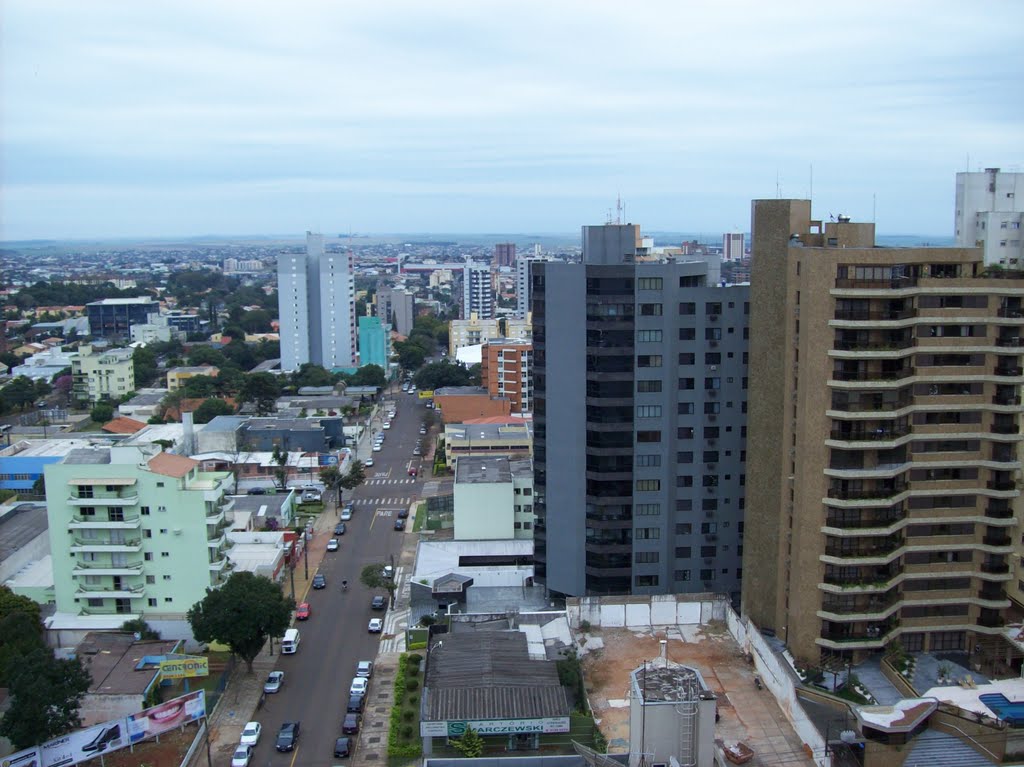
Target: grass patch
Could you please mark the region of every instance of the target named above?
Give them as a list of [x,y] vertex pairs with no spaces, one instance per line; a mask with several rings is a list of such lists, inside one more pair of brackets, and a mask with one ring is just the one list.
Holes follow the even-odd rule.
[[389,758],[419,758],[422,753],[422,744],[419,734],[419,690],[408,690],[407,681],[414,678],[409,674],[409,654],[403,653],[400,657],[397,671],[394,682],[394,704],[390,712],[387,753]]
[[427,515],[426,510],[426,501],[422,501],[418,503],[414,512],[413,532],[419,532],[425,525]]

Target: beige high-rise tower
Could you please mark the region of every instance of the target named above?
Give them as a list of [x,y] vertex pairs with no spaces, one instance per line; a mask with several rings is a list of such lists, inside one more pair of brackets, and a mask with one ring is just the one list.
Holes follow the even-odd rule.
[[987,272],[977,248],[876,248],[873,224],[813,221],[807,200],[758,200],[753,202],[749,421],[748,426],[743,609],[759,627],[774,631],[800,660],[815,663],[828,654],[854,659],[898,641],[908,650],[969,651],[983,664],[1009,663],[1014,654],[1002,635],[1007,617],[1022,601],[1014,562],[1020,536],[1018,521],[1024,284],[1019,273]]

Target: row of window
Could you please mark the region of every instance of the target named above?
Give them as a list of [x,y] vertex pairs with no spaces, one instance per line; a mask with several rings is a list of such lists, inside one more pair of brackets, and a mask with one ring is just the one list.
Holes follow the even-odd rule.
[[[634,584],[638,587],[655,587],[659,585],[659,576],[655,575],[638,575],[634,577]],[[674,570],[673,579],[678,582],[692,581],[691,570],[687,569]],[[706,581],[713,581],[717,579],[717,570],[709,568],[699,570],[699,580]],[[736,575],[737,579],[742,579],[742,568],[736,568]],[[726,567],[720,571],[722,576],[728,576],[730,571]]]

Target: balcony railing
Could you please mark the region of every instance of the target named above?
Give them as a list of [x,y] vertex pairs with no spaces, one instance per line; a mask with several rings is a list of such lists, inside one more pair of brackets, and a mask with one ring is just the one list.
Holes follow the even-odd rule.
[[892,428],[859,429],[853,430],[831,429],[829,439],[843,441],[886,441],[902,437],[912,433],[909,425],[904,427]]
[[838,488],[829,488],[827,497],[843,500],[867,500],[889,498],[905,491],[907,486],[903,482],[890,487],[848,489]]
[[1022,368],[1018,366],[996,366],[994,369],[994,374],[998,376],[1005,376],[1014,377],[1022,375]]
[[984,545],[990,546],[1001,547],[1010,546],[1012,542],[1011,536],[1004,534],[999,534],[991,533],[985,535],[982,541]]
[[140,574],[144,566],[142,562],[138,562],[119,564],[76,561],[73,572],[74,575],[89,574],[102,574],[102,571],[109,571],[109,574],[121,575],[124,574]]
[[871,381],[875,380],[888,381],[909,377],[915,375],[915,368],[912,366],[906,366],[897,370],[856,370],[852,371],[842,370],[834,370],[832,376],[834,380],[847,381]]
[[844,631],[822,631],[821,638],[830,641],[839,643],[846,642],[867,642],[879,640],[885,637],[901,625],[897,619],[883,624]]
[[985,562],[980,565],[980,570],[985,573],[992,574],[1005,574],[1009,573],[1009,563],[993,563]]
[[1017,434],[1021,428],[1016,423],[1004,424],[994,423],[991,428],[991,432],[998,434]]
[[856,518],[847,518],[837,515],[829,515],[826,520],[826,526],[841,529],[858,529],[881,528],[886,527],[907,517],[903,511],[884,515],[863,516]]
[[67,499],[70,506],[125,506],[136,505],[140,499],[136,493],[136,495],[114,496],[103,496],[87,497],[75,495],[69,495]]
[[1003,318],[1019,318],[1024,317],[1024,309],[1017,307],[1004,307],[997,310],[997,316]]
[[95,547],[129,550],[137,550],[141,548],[142,543],[141,538],[109,539],[85,538],[81,538],[77,536],[72,536],[72,548],[81,548],[90,549]]
[[1018,336],[1014,336],[1012,337],[1000,337],[995,339],[995,345],[999,347],[1018,347],[1022,345],[1022,338]]
[[992,403],[997,405],[1018,406],[1021,404],[1021,397],[1013,395],[1003,395],[997,394],[992,397]]
[[839,340],[835,342],[834,349],[841,351],[898,351],[913,347],[915,344],[914,339],[906,339],[898,341],[855,341]]
[[1016,483],[1012,480],[991,480],[986,483],[986,487],[991,490],[1002,491],[1014,491],[1017,487]]
[[83,584],[78,586],[75,593],[78,598],[138,598],[144,596],[146,590],[144,585],[117,588],[115,587],[96,587]]
[[872,558],[887,555],[905,545],[905,540],[902,536],[892,540],[868,545],[862,545],[854,548],[835,545],[826,545],[824,552],[826,556],[847,559]]

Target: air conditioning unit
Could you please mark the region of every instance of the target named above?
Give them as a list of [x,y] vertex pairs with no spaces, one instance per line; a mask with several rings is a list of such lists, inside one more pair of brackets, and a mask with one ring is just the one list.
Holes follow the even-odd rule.
[[708,316],[709,320],[709,321],[714,322],[718,320],[719,318],[717,314],[713,314]]
[[173,534],[178,536],[182,535],[182,529],[180,528],[173,528]]
[[709,565],[713,564],[714,559],[708,558],[704,558],[704,563],[705,565]]
[[708,345],[712,348],[717,348],[718,344],[718,341],[714,340],[710,340]]
[[706,443],[710,446],[716,446],[717,444],[717,440],[713,438],[709,438]]
[[707,464],[707,469],[712,470],[716,470],[717,468],[717,464],[712,462]]
[[717,418],[716,414],[708,414],[708,417],[707,415],[709,421],[714,422],[718,419]]
[[718,370],[718,366],[716,365],[710,365],[710,368],[708,368],[712,371],[716,371]]

